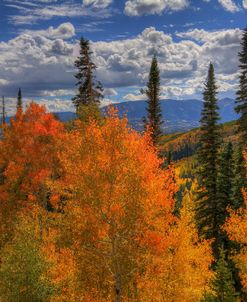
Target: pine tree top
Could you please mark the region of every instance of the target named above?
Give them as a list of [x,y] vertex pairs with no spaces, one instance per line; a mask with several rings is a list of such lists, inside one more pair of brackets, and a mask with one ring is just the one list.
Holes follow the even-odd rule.
[[145,127],[148,126],[152,132],[152,140],[155,146],[156,145],[157,145],[162,132],[161,126],[163,122],[162,119],[162,113],[160,105],[160,71],[158,65],[158,61],[156,55],[154,55],[151,63],[148,80],[147,87],[145,90],[141,90],[141,92],[146,94],[147,98],[147,116],[145,119]]
[[22,109],[22,92],[20,87],[18,91],[17,102],[17,110],[20,109]]
[[103,89],[101,83],[98,81],[96,81],[94,73],[96,69],[96,65],[93,62],[91,57],[92,53],[90,49],[90,41],[82,37],[80,40],[80,53],[74,64],[78,71],[75,75],[77,81],[75,86],[78,86],[78,92],[76,96],[72,100],[78,112],[80,106],[98,104],[103,97]]

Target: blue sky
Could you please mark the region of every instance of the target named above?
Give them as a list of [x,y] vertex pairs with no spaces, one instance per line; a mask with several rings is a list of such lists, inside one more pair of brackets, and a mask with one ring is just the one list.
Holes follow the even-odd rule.
[[241,30],[247,26],[247,0],[102,0],[1,0],[0,6],[0,92],[9,99],[9,112],[13,109],[18,87],[22,88],[25,100],[34,100],[47,105],[51,111],[63,111],[72,110],[71,98],[74,93],[74,72],[73,63],[78,53],[78,39],[82,36],[90,39],[93,52],[93,59],[98,67],[97,76],[105,88],[105,97],[104,104],[129,100],[136,101],[143,99],[138,90],[146,84],[152,53],[157,53],[161,74],[162,98],[187,99],[200,97],[209,61],[214,63],[216,71],[220,95],[233,97],[237,88],[238,70],[238,60],[237,55],[241,38]]

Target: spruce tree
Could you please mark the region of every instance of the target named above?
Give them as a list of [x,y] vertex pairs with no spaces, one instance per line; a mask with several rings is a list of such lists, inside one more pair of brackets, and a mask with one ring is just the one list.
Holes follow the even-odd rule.
[[225,260],[227,263],[230,270],[231,270],[236,290],[241,292],[241,284],[238,270],[236,266],[231,257],[232,253],[238,250],[238,246],[236,242],[232,241],[228,238],[227,234],[222,228],[229,214],[228,207],[235,208],[236,210],[236,201],[232,198],[233,194],[233,187],[235,178],[234,171],[234,156],[233,147],[231,141],[225,145],[220,153],[218,161],[217,191],[217,210],[219,222],[220,227],[218,233],[218,237],[216,241],[217,245],[217,253],[219,258],[221,250],[220,246],[224,248],[225,254]]
[[2,100],[2,108],[1,117],[1,121],[2,125],[5,124],[6,120],[6,116],[5,105],[5,98],[3,95]]
[[243,155],[243,149],[241,144],[239,144],[236,148],[235,152],[234,153],[234,176],[233,180],[232,197],[231,196],[232,202],[231,201],[233,209],[238,209],[244,205],[244,201],[243,194],[242,192],[243,188],[247,188],[246,177],[246,172],[245,163]]
[[159,140],[162,133],[162,131],[161,127],[163,122],[162,121],[162,116],[160,104],[160,73],[156,56],[154,54],[152,61],[149,74],[149,79],[147,84],[147,88],[145,90],[141,90],[141,92],[146,94],[147,98],[147,116],[145,120],[145,127],[149,127],[152,132],[151,138],[152,137],[153,144],[155,145],[159,144]]
[[213,281],[212,288],[215,293],[215,294],[214,298],[210,301],[219,302],[237,302],[238,299],[235,291],[234,284],[231,271],[225,258],[225,252],[221,249],[219,259],[217,263],[215,273],[216,273],[215,278]]
[[[218,128],[217,123],[219,119],[217,100],[217,89],[215,79],[213,63],[210,63],[207,80],[205,84],[205,89],[203,95],[204,100],[201,121],[201,133],[199,141],[198,156],[198,181],[199,187],[197,199],[196,212],[197,223],[198,223],[199,234],[208,238],[213,239],[217,239],[220,225],[217,210],[217,160],[220,143]],[[215,248],[213,252],[217,252]]]
[[102,86],[100,82],[95,80],[95,76],[94,73],[96,69],[96,65],[93,63],[91,58],[92,54],[89,41],[81,37],[80,42],[80,55],[76,60],[74,65],[79,70],[75,76],[77,81],[76,85],[78,86],[78,92],[76,96],[71,100],[76,107],[77,113],[81,106],[90,106],[94,107],[98,105],[103,97],[103,90]]
[[[227,210],[228,206],[231,206],[232,189],[233,183],[233,150],[232,143],[227,143],[223,148],[219,156],[218,161],[217,189],[217,206],[218,222],[221,227],[224,224],[227,216],[228,211]],[[227,248],[227,243],[228,241],[226,233],[219,227],[218,238],[218,245]]]
[[22,94],[21,89],[20,87],[18,91],[17,102],[17,110],[22,109],[23,104],[22,103]]
[[238,131],[241,136],[241,143],[245,145],[246,145],[247,141],[247,27],[243,32],[242,43],[241,41],[242,48],[241,52],[239,54],[239,59],[240,63],[239,67],[240,69],[239,88],[237,92],[237,97],[235,111],[240,114],[240,116],[238,120]]

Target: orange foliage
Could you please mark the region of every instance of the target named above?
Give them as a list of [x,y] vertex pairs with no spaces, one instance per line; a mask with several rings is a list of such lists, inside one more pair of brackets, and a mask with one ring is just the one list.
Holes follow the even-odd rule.
[[5,240],[7,236],[7,229],[15,219],[15,212],[24,207],[28,207],[28,202],[33,203],[38,203],[47,208],[47,198],[48,192],[45,186],[46,179],[50,177],[55,177],[58,173],[59,166],[56,149],[56,140],[63,137],[63,125],[54,118],[52,114],[47,113],[45,108],[33,103],[32,102],[24,113],[20,109],[16,114],[15,118],[11,119],[10,125],[5,125],[3,138],[0,142],[0,166],[2,171],[0,187],[0,220],[4,222],[1,224],[0,235],[4,233]]
[[64,177],[52,184],[53,190],[61,194],[67,199],[64,218],[61,227],[63,231],[61,238],[76,255],[77,266],[81,272],[79,277],[82,287],[85,291],[83,298],[95,301],[112,301],[118,289],[123,300],[135,301],[138,297],[141,301],[177,301],[198,301],[206,289],[211,276],[209,266],[212,260],[209,242],[198,242],[195,225],[191,225],[190,216],[187,211],[181,219],[176,219],[172,213],[174,206],[174,195],[177,189],[172,168],[164,170],[160,168],[160,162],[154,149],[150,144],[148,134],[143,137],[127,127],[127,121],[118,119],[114,112],[101,127],[94,121],[86,125],[78,121],[76,131],[71,132],[63,142],[64,149],[60,154],[60,158]]
[[205,292],[209,290],[210,281],[213,276],[210,266],[213,260],[210,242],[205,240],[201,241],[198,237],[193,214],[193,202],[191,197],[191,193],[187,192],[183,200],[183,206],[180,217],[170,229],[169,239],[169,244],[165,250],[159,255],[147,255],[152,259],[153,264],[148,266],[145,277],[140,280],[141,297],[141,301],[156,301],[169,302],[192,301],[196,302],[201,300]]
[[[153,147],[149,143],[148,136],[143,137],[127,127],[127,120],[121,120],[113,113],[101,127],[94,121],[86,125],[78,122],[76,131],[69,133],[63,143],[64,149],[60,156],[64,177],[53,183],[53,189],[67,198],[63,230],[67,230],[63,233],[63,242],[69,242],[71,248],[77,255],[78,264],[85,275],[90,275],[90,279],[81,276],[82,287],[93,294],[95,301],[97,296],[100,301],[112,299],[113,287],[121,287],[121,295],[126,296],[133,285],[133,280],[145,267],[145,254],[147,250],[159,253],[167,247],[167,235],[169,227],[174,221],[172,213],[176,188],[172,175],[172,171],[161,171],[160,162]],[[99,291],[99,283],[103,290]]]
[[[5,234],[11,233],[10,226],[15,217],[23,217],[24,225],[29,226],[28,221],[32,221],[33,236],[40,248],[40,255],[49,265],[43,276],[56,289],[51,299],[52,302],[64,301],[69,302],[82,301],[86,302],[129,301],[175,301],[199,301],[211,277],[209,266],[212,260],[209,242],[198,239],[193,219],[193,211],[189,202],[185,201],[180,219],[173,215],[175,201],[174,196],[177,190],[173,168],[161,169],[161,161],[151,143],[148,133],[142,136],[128,127],[126,119],[119,119],[112,108],[109,116],[100,125],[97,121],[75,122],[75,129],[66,133],[61,123],[56,120],[41,107],[31,103],[26,112],[18,111],[10,126],[6,126],[3,139],[0,143],[0,162],[3,169],[3,180],[0,186],[0,218],[3,222],[0,227],[1,243],[11,239],[11,235],[4,238]],[[55,211],[47,211],[48,205]]]

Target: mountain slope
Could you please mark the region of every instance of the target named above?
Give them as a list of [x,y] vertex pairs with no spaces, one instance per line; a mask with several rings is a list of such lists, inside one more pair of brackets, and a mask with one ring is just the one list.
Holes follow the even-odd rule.
[[[187,132],[167,134],[163,136],[160,148],[159,148],[162,154],[167,155],[169,152],[173,160],[178,160],[192,156],[195,152],[197,148],[200,134],[200,129],[196,128]],[[236,121],[231,121],[233,122],[228,122],[221,125],[219,131],[220,131],[220,135],[224,143],[231,142],[235,145],[239,139],[236,133],[237,127]]]
[[[196,100],[161,100],[161,106],[162,112],[165,122],[163,126],[164,132],[168,133],[178,131],[187,131],[194,128],[198,127],[200,125],[199,121],[200,121],[202,106],[203,105],[202,101]],[[130,123],[134,128],[138,130],[142,129],[142,120],[146,113],[146,101],[138,101],[134,102],[124,102],[120,104],[113,105],[118,109],[120,116],[126,114]],[[223,123],[234,120],[238,117],[237,116],[234,110],[234,100],[232,99],[226,98],[219,101],[220,114],[221,118],[221,123]]]
[[[202,101],[198,100],[173,100],[170,99],[161,101],[161,106],[163,117],[165,121],[163,125],[164,133],[181,132],[187,131],[194,128],[199,127],[199,123],[201,115],[202,105]],[[143,118],[146,114],[146,101],[130,101],[128,102],[122,102],[114,105],[117,109],[121,117],[126,115],[128,119],[130,124],[137,130],[142,130],[143,126],[142,122]],[[219,105],[221,118],[221,123],[223,123],[234,120],[238,117],[234,111],[234,100],[232,99],[226,98],[219,101]],[[75,118],[75,114],[71,112],[59,112],[55,114],[63,121],[67,121]],[[102,110],[104,113],[107,109],[107,107],[103,107]]]

